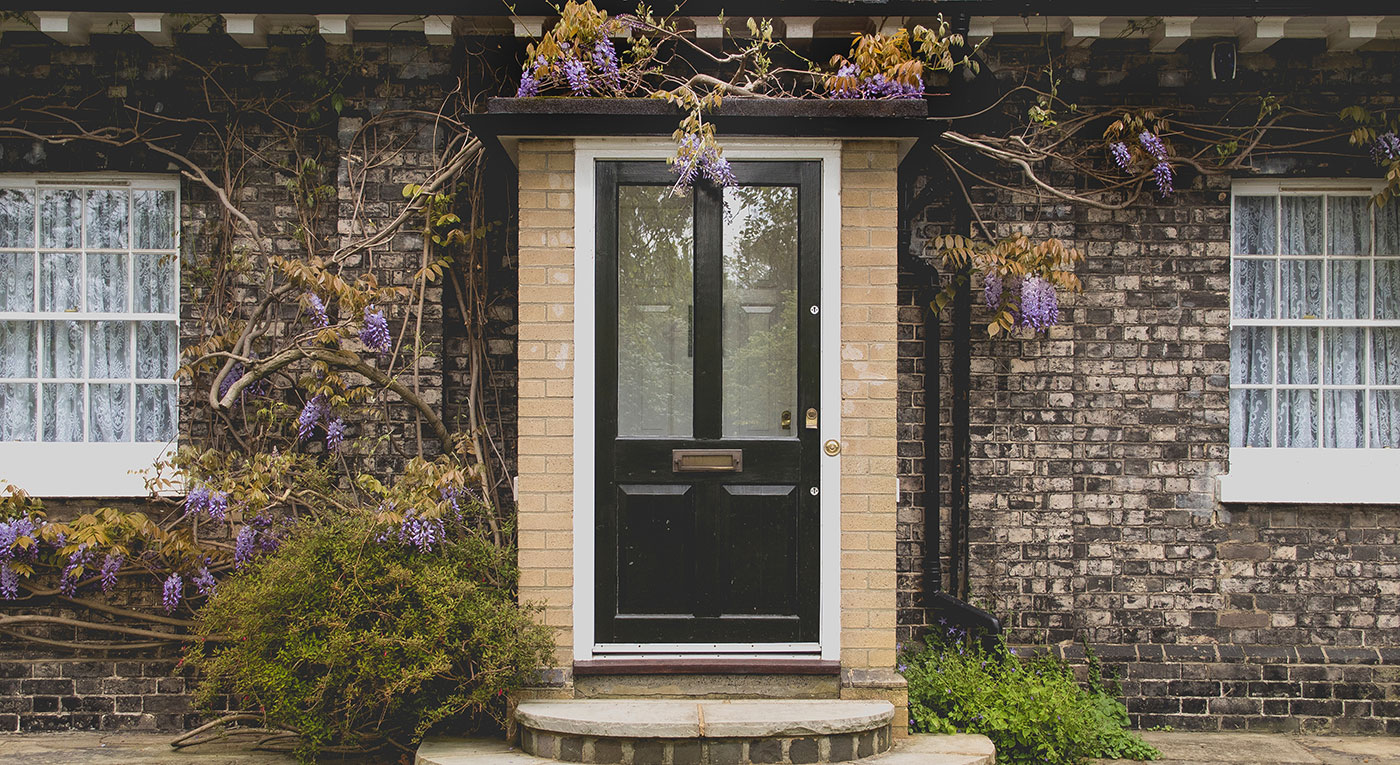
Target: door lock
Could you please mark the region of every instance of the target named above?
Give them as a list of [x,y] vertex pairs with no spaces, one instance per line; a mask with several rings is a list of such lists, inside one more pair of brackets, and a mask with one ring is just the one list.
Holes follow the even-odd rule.
[[785,410],[781,413],[780,422],[781,429],[788,430],[792,428],[792,412],[789,410]]
[[819,426],[819,419],[818,410],[815,408],[808,408],[805,413],[805,419],[804,426],[808,429],[817,429]]
[[824,452],[829,456],[835,456],[841,452],[841,446],[838,440],[830,439],[825,442],[824,447]]

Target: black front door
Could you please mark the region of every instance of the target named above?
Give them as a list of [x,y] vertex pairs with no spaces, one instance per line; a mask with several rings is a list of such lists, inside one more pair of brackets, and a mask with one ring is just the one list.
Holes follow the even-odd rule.
[[735,162],[737,185],[723,188],[701,183],[682,196],[672,192],[673,175],[663,162],[599,162],[597,169],[597,587],[596,639],[600,643],[816,642],[818,634],[819,541],[819,164],[814,162]]

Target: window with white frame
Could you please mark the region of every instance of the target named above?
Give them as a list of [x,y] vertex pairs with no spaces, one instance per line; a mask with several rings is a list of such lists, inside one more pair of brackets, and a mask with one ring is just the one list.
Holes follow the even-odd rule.
[[[1258,479],[1273,482],[1278,498],[1348,501],[1368,498],[1336,485],[1343,476],[1333,473],[1331,486],[1316,479],[1324,465],[1367,465],[1385,450],[1400,447],[1400,205],[1393,200],[1380,208],[1371,202],[1376,189],[1338,183],[1264,182],[1238,182],[1233,193],[1232,227],[1230,427],[1231,477],[1256,473]],[[1313,475],[1288,476],[1296,467]],[[1296,461],[1308,453],[1311,469]],[[1289,485],[1310,480],[1314,486]],[[1261,498],[1242,494],[1241,500]]]
[[[177,386],[173,379],[178,357],[177,183],[174,179],[94,176],[63,178],[0,176],[0,444],[53,445],[172,444],[178,433]],[[0,475],[20,485],[24,476]],[[130,466],[112,463],[110,469],[124,471]],[[100,470],[109,466],[93,464],[87,469]]]

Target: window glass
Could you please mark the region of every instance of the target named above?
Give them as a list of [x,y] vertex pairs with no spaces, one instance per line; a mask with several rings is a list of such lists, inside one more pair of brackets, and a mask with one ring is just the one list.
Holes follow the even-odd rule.
[[1322,192],[1236,194],[1233,209],[1230,443],[1235,447],[1328,448],[1383,448],[1400,444],[1400,202],[1376,207],[1369,196]]
[[176,250],[177,193],[174,184],[162,181],[116,180],[107,177],[87,183],[0,178],[0,441],[165,443],[176,437],[178,388],[173,379],[178,363],[178,256]]

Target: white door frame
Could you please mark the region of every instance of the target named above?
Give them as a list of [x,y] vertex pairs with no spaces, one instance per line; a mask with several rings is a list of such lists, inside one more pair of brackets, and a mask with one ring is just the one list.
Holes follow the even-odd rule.
[[[586,661],[608,655],[690,656],[806,656],[834,662],[840,659],[840,456],[821,456],[820,531],[819,638],[818,643],[683,644],[595,644],[595,448],[596,384],[595,167],[598,160],[663,160],[673,155],[676,146],[671,140],[606,138],[575,140],[574,308],[575,358],[573,388],[574,469],[573,484],[573,620],[575,661]],[[820,370],[821,440],[840,439],[840,315],[841,311],[840,190],[841,143],[835,140],[776,139],[736,139],[723,141],[725,157],[734,160],[821,161],[821,351]]]

